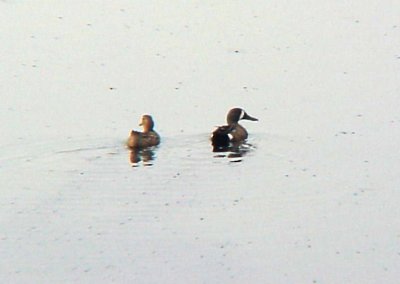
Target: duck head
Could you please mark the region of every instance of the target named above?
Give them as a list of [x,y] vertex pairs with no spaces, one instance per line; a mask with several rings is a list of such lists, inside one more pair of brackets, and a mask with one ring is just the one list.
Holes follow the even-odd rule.
[[227,115],[227,121],[228,125],[230,125],[238,122],[238,121],[243,119],[253,121],[258,121],[258,119],[250,116],[244,110],[240,108],[234,108],[230,110]]
[[139,125],[143,127],[143,132],[148,132],[153,130],[154,126],[154,122],[151,116],[149,115],[143,115],[141,121]]

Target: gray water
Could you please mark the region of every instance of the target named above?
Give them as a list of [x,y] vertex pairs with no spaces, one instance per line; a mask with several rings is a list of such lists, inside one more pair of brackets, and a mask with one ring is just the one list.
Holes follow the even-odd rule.
[[[399,240],[399,160],[397,150],[400,140],[398,107],[400,26],[398,16],[390,1],[371,3],[326,3],[302,1],[288,5],[282,2],[182,3],[116,1],[100,5],[95,0],[78,4],[63,0],[48,6],[42,1],[9,1],[0,2],[1,55],[0,116],[2,137],[0,141],[0,280],[4,283],[376,283],[396,283],[399,278],[400,251]],[[224,124],[227,110],[238,105],[260,121],[243,121],[250,137],[239,153],[213,153],[209,137],[215,126]],[[131,129],[139,129],[138,121],[145,112],[153,115],[162,140],[161,145],[140,154],[141,161],[132,162],[132,153],[123,145]]]

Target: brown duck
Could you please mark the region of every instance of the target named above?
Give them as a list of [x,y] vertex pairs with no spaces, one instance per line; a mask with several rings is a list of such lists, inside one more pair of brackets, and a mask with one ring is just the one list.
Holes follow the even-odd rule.
[[143,115],[141,121],[139,125],[143,127],[143,132],[132,130],[129,137],[127,142],[127,146],[130,148],[144,148],[158,145],[160,142],[160,137],[158,133],[153,129],[154,127],[154,122],[151,116],[149,115]]

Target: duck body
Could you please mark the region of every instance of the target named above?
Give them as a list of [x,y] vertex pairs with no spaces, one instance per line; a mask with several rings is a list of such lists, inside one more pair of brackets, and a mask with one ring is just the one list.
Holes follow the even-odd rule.
[[127,146],[134,149],[150,147],[155,146],[159,144],[161,139],[160,138],[159,134],[153,129],[154,127],[154,123],[152,117],[149,115],[143,115],[142,118],[140,125],[143,126],[143,132],[132,130],[129,137],[128,136]]
[[232,143],[240,143],[247,139],[248,135],[247,130],[243,126],[238,123],[239,120],[246,119],[244,120],[258,121],[258,119],[252,117],[246,113],[243,109],[239,108],[233,108],[228,112],[227,119],[227,125],[222,126],[218,127],[215,131],[213,131],[211,139],[214,149],[223,148],[228,147]]
[[142,148],[154,146],[158,145],[160,142],[160,137],[157,132],[153,131],[145,132],[147,133],[132,130],[128,139],[127,145],[131,148]]

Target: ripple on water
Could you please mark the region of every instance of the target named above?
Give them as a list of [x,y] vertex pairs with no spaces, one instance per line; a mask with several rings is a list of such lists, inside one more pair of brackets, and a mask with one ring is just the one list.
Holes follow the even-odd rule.
[[[29,188],[40,190],[56,190],[65,202],[77,201],[74,206],[89,206],[95,202],[99,204],[116,204],[118,200],[125,200],[137,214],[155,212],[176,206],[191,208],[198,206],[202,207],[234,204],[232,200],[240,200],[244,198],[252,198],[266,201],[281,198],[295,200],[300,191],[290,190],[296,186],[284,175],[294,166],[280,149],[270,149],[268,141],[272,141],[275,146],[278,138],[281,145],[291,143],[285,137],[252,135],[248,142],[225,152],[214,152],[207,134],[175,138],[165,137],[160,146],[137,153],[135,158],[121,140],[103,138],[99,139],[89,138],[70,139],[66,141],[50,140],[30,145],[29,150],[20,156],[11,154],[7,157],[9,168],[24,165],[24,170],[20,170],[30,181]],[[283,184],[289,185],[280,193],[269,185]],[[24,155],[30,156],[30,162],[26,164]],[[22,180],[17,184],[24,185],[26,181]],[[14,151],[20,151],[16,145]]]

